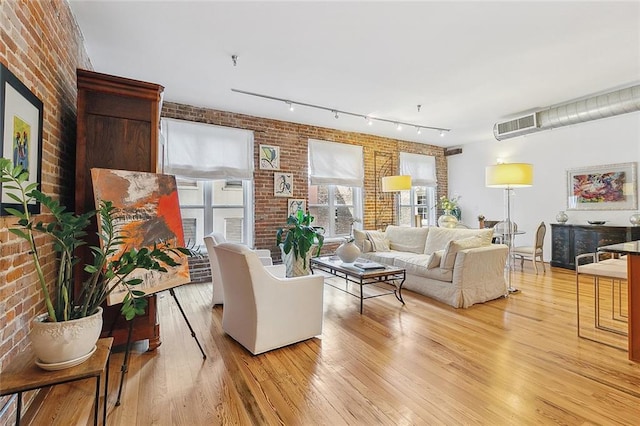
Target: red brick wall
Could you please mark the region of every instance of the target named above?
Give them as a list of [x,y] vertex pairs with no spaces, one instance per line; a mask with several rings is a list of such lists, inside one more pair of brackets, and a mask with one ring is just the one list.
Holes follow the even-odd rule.
[[[260,169],[258,163],[258,150],[260,144],[280,146],[280,165],[283,172],[294,173],[294,193],[292,198],[308,198],[308,187],[307,140],[311,138],[363,146],[365,166],[364,228],[374,229],[375,207],[375,191],[374,152],[379,151],[390,152],[395,158],[395,173],[398,169],[400,151],[436,156],[438,187],[438,196],[447,194],[447,162],[442,147],[402,141],[359,133],[350,132],[267,119],[174,103],[165,102],[162,111],[163,117],[187,120],[217,125],[253,130],[255,143],[254,155],[255,211],[255,247],[271,249],[274,259],[280,258],[275,245],[275,237],[276,229],[285,223],[287,211],[287,198],[273,197],[273,171]],[[387,222],[391,221],[391,206],[385,209],[388,214]],[[392,197],[385,197],[387,203],[392,203]]]
[[[63,0],[31,1],[1,0],[0,5],[0,61],[28,87],[43,103],[42,191],[61,198],[63,202],[72,206],[75,162],[76,96],[77,98],[75,68],[91,68],[82,37],[67,2]],[[0,216],[0,370],[21,350],[26,347],[29,322],[36,314],[44,311],[44,305],[36,283],[35,272],[27,250],[27,245],[6,230],[16,221],[12,219]],[[40,236],[36,241],[42,253],[46,255],[44,267],[45,274],[51,283],[56,271],[55,259],[51,242]],[[14,407],[10,407],[0,419],[0,424],[13,424]],[[0,411],[4,406],[8,398],[0,398]]]

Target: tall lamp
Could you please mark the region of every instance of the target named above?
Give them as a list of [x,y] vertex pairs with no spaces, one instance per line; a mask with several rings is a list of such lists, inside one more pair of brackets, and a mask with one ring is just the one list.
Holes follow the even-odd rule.
[[508,285],[508,291],[511,293],[519,291],[512,287],[512,282],[513,258],[512,251],[514,240],[514,227],[511,220],[511,189],[521,187],[530,187],[533,183],[533,165],[526,163],[504,163],[486,167],[485,176],[485,183],[486,187],[497,188],[504,188],[506,192],[505,203],[506,213],[508,256],[507,263]]
[[[407,175],[398,175],[396,176],[388,176],[382,177],[381,184],[382,192],[386,193],[391,192],[397,192],[405,190],[410,190],[412,185],[411,176]],[[393,216],[394,216],[393,211],[396,209],[392,209],[392,222],[396,223],[395,222]]]

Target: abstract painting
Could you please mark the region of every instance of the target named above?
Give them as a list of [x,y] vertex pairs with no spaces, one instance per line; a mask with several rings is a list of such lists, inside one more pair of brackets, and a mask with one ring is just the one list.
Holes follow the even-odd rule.
[[636,163],[622,163],[616,164],[573,169],[567,171],[568,210],[632,210],[637,209],[637,196]]
[[[96,203],[97,207],[101,200],[111,201],[117,209],[116,219],[114,224],[124,237],[125,243],[120,251],[112,255],[117,257],[130,247],[139,248],[167,244],[173,247],[184,246],[184,240],[181,215],[175,176],[140,172],[93,168],[91,172]],[[144,279],[139,288],[147,294],[151,294],[190,282],[187,258],[181,255],[180,265],[173,267],[165,266],[168,272],[137,270],[131,275]],[[124,290],[110,293],[107,303],[111,305],[121,302],[125,294]]]
[[298,210],[302,210],[304,213],[306,210],[306,200],[304,199],[288,199],[288,217],[292,215],[295,215]]
[[291,197],[293,194],[293,175],[288,173],[274,173],[274,196],[283,197]]

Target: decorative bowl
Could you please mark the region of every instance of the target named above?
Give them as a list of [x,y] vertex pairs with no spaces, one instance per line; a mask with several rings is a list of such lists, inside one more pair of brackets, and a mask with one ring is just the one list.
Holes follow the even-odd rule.
[[605,221],[589,220],[591,221],[586,221],[589,223],[587,224],[596,225],[603,225],[607,222]]

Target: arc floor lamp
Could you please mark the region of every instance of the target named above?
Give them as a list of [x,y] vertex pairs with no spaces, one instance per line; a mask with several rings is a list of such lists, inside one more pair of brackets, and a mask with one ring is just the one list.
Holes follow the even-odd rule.
[[506,265],[508,280],[508,291],[511,293],[519,291],[512,287],[513,256],[512,252],[515,233],[515,226],[513,226],[511,219],[511,190],[514,188],[527,187],[531,187],[533,183],[533,165],[526,163],[503,163],[486,167],[485,176],[485,183],[486,187],[497,188],[503,188],[505,191],[505,204],[507,231],[506,240],[508,247],[508,256]]

